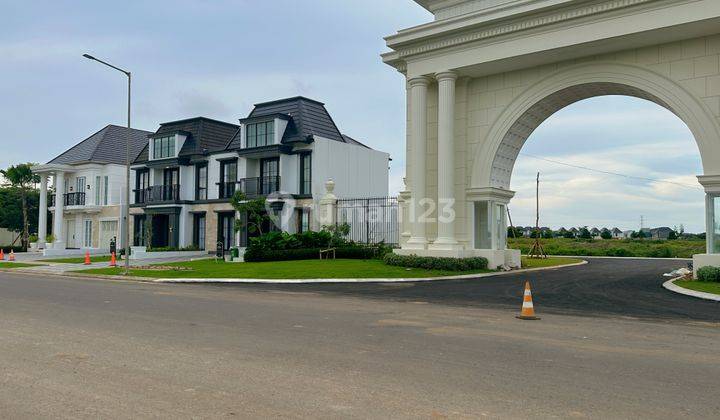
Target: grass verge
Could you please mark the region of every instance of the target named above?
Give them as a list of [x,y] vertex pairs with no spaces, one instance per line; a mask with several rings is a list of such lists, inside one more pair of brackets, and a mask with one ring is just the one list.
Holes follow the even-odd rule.
[[38,266],[42,264],[33,264],[14,262],[0,262],[0,268],[18,268],[29,267]]
[[[389,266],[384,264],[381,260],[361,260],[351,259],[262,262],[230,263],[207,259],[194,261],[168,264],[162,266],[188,267],[192,270],[159,270],[131,269],[130,275],[135,276],[157,278],[246,278],[269,279],[302,279],[325,278],[414,278],[486,273],[492,270],[456,271],[430,270]],[[77,271],[86,274],[115,275],[122,273],[122,268],[102,268]]]
[[[597,239],[589,240],[565,238],[540,239],[548,255],[599,256],[672,258],[670,257],[690,258],[695,254],[701,254],[706,252],[706,244],[704,240],[666,240],[636,239],[613,239],[607,240]],[[531,238],[508,238],[508,248],[520,249],[522,254],[528,254],[535,240]]]
[[[82,264],[85,260],[84,256],[82,257],[73,257],[61,258],[47,259],[39,260],[40,262],[57,263],[78,264]],[[109,256],[91,256],[91,262],[95,263],[96,262],[109,262],[111,257]]]
[[715,294],[720,295],[720,283],[712,282],[689,281],[683,280],[673,282],[678,286],[688,289],[696,291]]
[[522,268],[539,268],[559,266],[578,263],[582,262],[584,260],[572,258],[554,257],[549,257],[545,259],[536,259],[523,256],[521,262]]

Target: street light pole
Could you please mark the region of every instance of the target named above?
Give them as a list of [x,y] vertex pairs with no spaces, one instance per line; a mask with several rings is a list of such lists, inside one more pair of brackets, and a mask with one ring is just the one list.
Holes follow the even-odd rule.
[[129,275],[130,239],[129,222],[130,216],[129,211],[130,191],[130,165],[131,123],[131,72],[127,71],[123,69],[96,58],[88,54],[83,54],[83,57],[95,61],[123,73],[127,76],[128,87],[127,104],[127,123],[126,144],[126,198],[123,213],[123,217],[125,221],[124,226],[125,231],[123,240],[125,247],[125,255],[124,274]]

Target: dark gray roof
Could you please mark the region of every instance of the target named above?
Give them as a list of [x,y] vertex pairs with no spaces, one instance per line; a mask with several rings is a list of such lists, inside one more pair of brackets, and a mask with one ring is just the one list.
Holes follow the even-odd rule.
[[[163,123],[155,133],[151,133],[150,137],[158,137],[177,133],[181,132],[187,136],[185,143],[179,153],[179,157],[198,155],[209,153],[223,151],[240,127],[237,125],[204,117],[193,118]],[[148,141],[146,137],[144,148],[137,158],[135,162],[139,163],[148,161]]]
[[[265,117],[287,116],[288,124],[281,140],[282,143],[303,142],[311,141],[313,136],[318,136],[336,141],[345,142],[345,140],[322,102],[299,96],[274,101],[256,104],[247,118],[241,120],[241,122],[247,122]],[[239,148],[241,144],[239,135],[227,146],[231,149]]]
[[[128,128],[114,125],[108,125],[55,158],[50,161],[51,164],[107,163],[122,164],[126,164],[126,145]],[[135,129],[129,129],[130,137],[130,157],[132,162],[147,144],[147,135],[152,133],[147,131]]]
[[342,134],[342,136],[345,142],[349,144],[352,144],[360,146],[366,148],[371,149],[370,147],[346,135]]

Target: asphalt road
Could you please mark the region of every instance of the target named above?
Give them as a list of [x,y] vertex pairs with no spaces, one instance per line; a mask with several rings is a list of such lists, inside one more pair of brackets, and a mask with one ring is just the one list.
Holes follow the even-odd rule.
[[[579,316],[553,313],[560,302],[545,276],[537,277],[537,301],[544,312],[542,321],[515,320],[518,278],[485,279],[481,282],[507,282],[507,295],[489,299],[486,291],[475,290],[475,297],[484,296],[487,304],[474,300],[462,283],[448,289],[447,304],[440,297],[416,299],[414,293],[430,285],[378,286],[364,285],[361,292],[290,286],[278,288],[146,284],[0,273],[0,418],[271,418],[630,418],[718,418],[720,403],[715,392],[720,384],[720,323],[687,319],[702,319],[701,312],[641,320],[615,316]],[[378,289],[396,296],[378,298]],[[604,294],[614,302],[622,302],[610,292]],[[560,271],[544,273],[562,279]]]
[[[631,317],[668,320],[681,320],[720,321],[720,303],[700,300],[670,292],[661,286],[668,279],[661,274],[686,266],[687,262],[680,260],[623,259],[592,258],[587,265],[469,280],[454,280],[439,282],[396,284],[369,283],[363,284],[311,284],[297,285],[291,288],[285,285],[262,285],[240,286],[257,290],[283,290],[306,291],[399,301],[419,301],[450,305],[519,310],[525,281],[531,281],[534,303],[537,312],[544,313],[620,317]],[[217,285],[226,288],[237,288],[237,285]]]

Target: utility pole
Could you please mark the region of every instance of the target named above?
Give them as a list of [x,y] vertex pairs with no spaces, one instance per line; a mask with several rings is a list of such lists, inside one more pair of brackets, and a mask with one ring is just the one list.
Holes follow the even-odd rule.
[[529,258],[547,258],[547,255],[544,250],[540,242],[540,238],[541,234],[539,226],[539,180],[540,174],[538,171],[536,181],[536,217],[535,238],[534,242],[529,254]]

